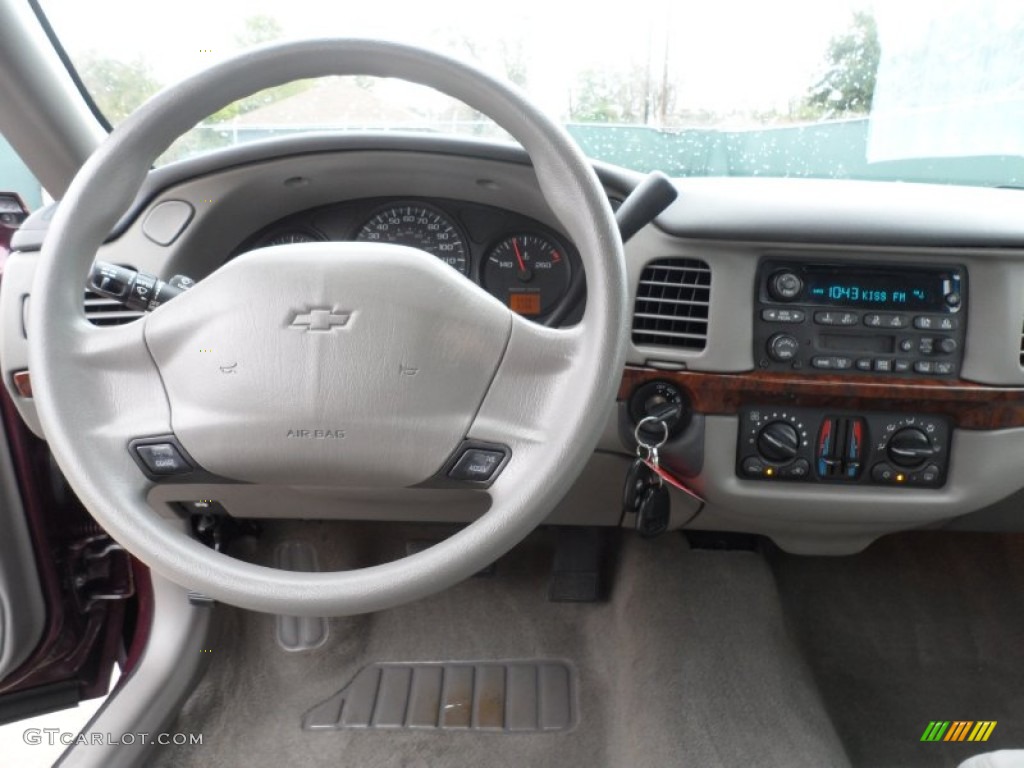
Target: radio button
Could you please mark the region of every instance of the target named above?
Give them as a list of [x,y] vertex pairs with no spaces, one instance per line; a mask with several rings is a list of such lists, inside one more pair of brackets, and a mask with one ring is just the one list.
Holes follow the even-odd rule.
[[908,328],[909,320],[907,316],[900,314],[878,313],[872,313],[864,316],[864,324],[870,327],[880,327],[896,329]]
[[804,284],[802,279],[796,274],[792,272],[785,271],[774,274],[769,282],[768,286],[769,294],[778,301],[791,301],[797,298],[803,290]]
[[945,316],[916,316],[914,319],[914,327],[920,330],[937,330],[950,331],[957,330],[959,325],[957,318]]
[[892,365],[893,361],[889,359],[876,359],[874,362],[874,369],[879,372],[892,372]]
[[797,338],[788,334],[780,333],[771,337],[768,342],[768,352],[772,359],[778,362],[788,362],[793,360],[798,354],[800,343]]
[[914,348],[914,343],[913,339],[905,339],[900,342],[899,346],[901,351],[906,352],[911,352]]
[[869,358],[864,358],[856,360],[856,366],[858,370],[865,371],[871,371],[873,364],[873,360]]
[[811,362],[812,366],[819,369],[842,370],[847,370],[851,368],[853,364],[852,359],[847,357],[833,356],[819,356],[812,358]]
[[897,373],[905,373],[910,372],[911,368],[911,361],[904,359],[897,359],[894,364],[894,371]]
[[951,375],[954,371],[955,367],[954,363],[946,361],[936,361],[933,368],[935,374],[940,375]]
[[922,374],[929,374],[933,373],[934,365],[932,361],[917,361],[914,365],[914,372]]
[[761,314],[762,320],[766,322],[789,323],[802,323],[805,319],[805,314],[803,310],[778,309],[764,309]]
[[814,313],[814,323],[821,325],[844,326],[850,326],[857,325],[860,319],[857,313],[847,312],[820,311]]

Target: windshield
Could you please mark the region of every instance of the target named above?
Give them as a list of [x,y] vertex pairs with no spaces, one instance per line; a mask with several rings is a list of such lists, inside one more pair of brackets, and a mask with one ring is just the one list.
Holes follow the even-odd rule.
[[[642,171],[659,169],[676,176],[762,176],[875,179],[1024,187],[1024,5],[1014,0],[959,0],[933,4],[844,0],[781,0],[755,4],[742,0],[684,4],[668,0],[636,0],[606,11],[543,0],[523,0],[503,7],[460,0],[391,0],[386,6],[304,0],[265,2],[246,0],[183,0],[161,7],[136,0],[44,0],[43,9],[100,112],[114,125],[160,88],[243,49],[276,40],[331,36],[369,36],[409,42],[465,58],[520,85],[551,115],[559,118],[591,157]],[[374,78],[329,78],[288,84],[237,102],[197,125],[160,160],[166,162],[241,142],[302,131],[409,130],[503,138],[501,132],[478,113],[426,89]]]

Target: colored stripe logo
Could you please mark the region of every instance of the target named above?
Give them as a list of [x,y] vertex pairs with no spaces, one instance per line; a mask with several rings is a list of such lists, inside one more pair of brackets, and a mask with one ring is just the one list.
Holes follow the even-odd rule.
[[988,741],[998,721],[930,721],[919,740],[923,742],[936,742],[940,741],[953,742],[981,742]]

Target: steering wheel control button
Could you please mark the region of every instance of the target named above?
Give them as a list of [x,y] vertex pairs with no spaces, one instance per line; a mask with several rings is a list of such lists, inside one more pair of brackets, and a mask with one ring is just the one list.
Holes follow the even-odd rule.
[[133,440],[129,445],[129,452],[146,475],[155,481],[192,473],[197,469],[192,459],[173,435],[164,435]]
[[488,485],[498,476],[510,457],[510,452],[506,447],[498,445],[482,444],[464,444],[456,454],[457,458],[451,465],[446,474],[449,479],[476,485]]
[[190,472],[192,469],[178,451],[174,445],[167,443],[158,443],[160,444],[144,445],[136,448],[136,452],[151,472],[157,475],[172,475]]
[[463,453],[459,460],[449,473],[449,477],[459,480],[478,482],[486,482],[490,480],[504,458],[504,454],[498,451],[492,451],[480,449],[469,449]]

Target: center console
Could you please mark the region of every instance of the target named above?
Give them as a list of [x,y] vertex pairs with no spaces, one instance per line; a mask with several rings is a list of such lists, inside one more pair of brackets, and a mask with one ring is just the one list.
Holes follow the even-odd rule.
[[[962,366],[967,298],[966,269],[956,266],[927,267],[845,262],[822,262],[775,258],[763,260],[758,267],[753,325],[754,358],[760,370],[789,374],[846,376],[855,389],[858,376],[872,375],[874,387],[880,378],[920,379],[957,378]],[[893,412],[865,413],[850,411],[744,404],[740,411],[736,473],[744,479],[844,485],[876,485],[938,488],[946,483],[952,423],[942,415]]]

